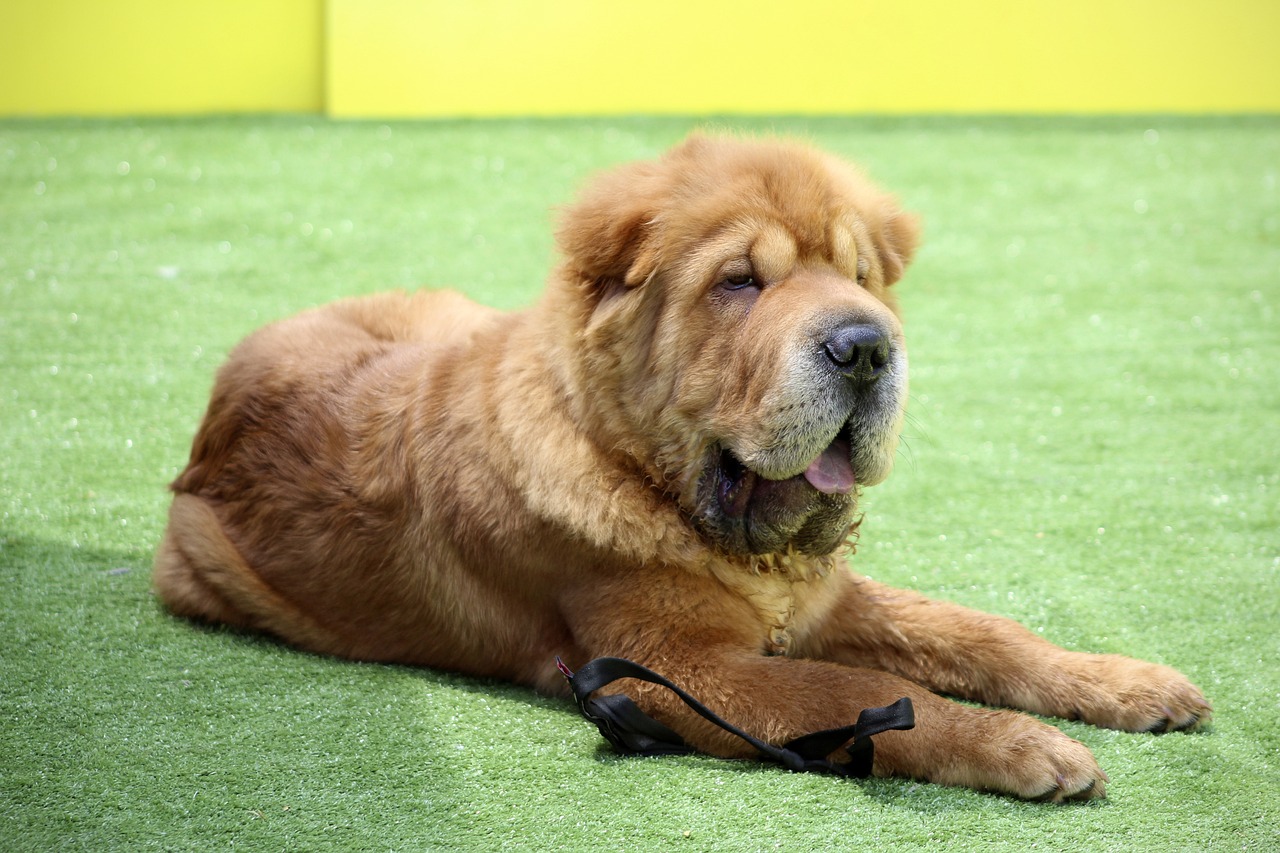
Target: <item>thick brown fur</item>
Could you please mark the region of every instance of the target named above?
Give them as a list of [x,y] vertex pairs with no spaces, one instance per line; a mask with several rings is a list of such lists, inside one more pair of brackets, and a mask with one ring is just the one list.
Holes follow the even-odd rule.
[[[311,651],[365,660],[409,663],[504,679],[564,695],[555,656],[575,667],[598,656],[624,656],[659,670],[739,727],[775,743],[854,721],[862,709],[911,697],[918,725],[877,736],[874,772],[1054,800],[1102,797],[1106,778],[1086,746],[1023,713],[963,707],[938,693],[1131,731],[1191,729],[1210,714],[1201,692],[1172,669],[1131,659],[1068,652],[1010,621],[871,582],[847,570],[844,544],[856,531],[858,489],[883,480],[892,465],[906,394],[906,352],[892,288],[917,247],[917,223],[850,166],[799,144],[694,137],[659,160],[626,166],[599,177],[564,214],[558,237],[562,259],[539,303],[506,315],[447,292],[379,295],[328,305],[266,327],[243,341],[223,367],[176,493],[154,571],[157,592],[174,613],[273,634]],[[661,692],[633,682],[619,683],[643,708],[708,753],[739,757],[745,748]]]

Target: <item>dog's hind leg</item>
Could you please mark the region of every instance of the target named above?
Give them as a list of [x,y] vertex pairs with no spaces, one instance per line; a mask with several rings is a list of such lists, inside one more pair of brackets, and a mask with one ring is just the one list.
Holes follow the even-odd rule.
[[262,580],[249,566],[225,533],[215,513],[200,497],[187,494],[177,494],[170,509],[169,524],[157,553],[153,573],[154,588],[167,607],[176,615],[241,628],[267,632],[305,648],[323,653],[342,654],[345,650],[337,636],[289,602]]

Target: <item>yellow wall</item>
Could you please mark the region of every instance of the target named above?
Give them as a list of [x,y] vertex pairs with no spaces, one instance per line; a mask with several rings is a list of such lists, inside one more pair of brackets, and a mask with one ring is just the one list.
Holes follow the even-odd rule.
[[314,112],[323,109],[322,70],[323,0],[4,0],[0,0],[0,115],[97,115],[291,111]]
[[680,113],[961,112],[1193,112],[1280,111],[1280,0],[761,0],[378,0],[329,0],[328,107],[335,116],[368,116],[676,112]]
[[0,0],[0,115],[325,111],[343,117],[459,116],[651,113],[1280,112],[1280,0],[792,0],[755,4],[741,0],[146,0]]

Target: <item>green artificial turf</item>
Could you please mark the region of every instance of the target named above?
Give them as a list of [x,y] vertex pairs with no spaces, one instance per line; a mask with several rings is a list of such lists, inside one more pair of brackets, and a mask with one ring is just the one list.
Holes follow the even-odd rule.
[[896,475],[866,495],[858,569],[879,579],[1010,616],[1068,648],[1128,654],[1177,666],[1208,692],[1217,714],[1206,732],[1157,736],[1119,733],[1051,720],[1092,748],[1112,781],[1106,802],[1058,807],[901,780],[846,781],[700,757],[619,759],[568,706],[512,687],[422,670],[336,661],[168,617],[149,593],[149,565],[167,507],[166,485],[183,463],[217,365],[237,339],[264,322],[335,297],[396,287],[451,285],[504,308],[534,299],[551,258],[551,213],[594,168],[657,153],[686,134],[692,122],[657,119],[463,123],[335,123],[309,118],[0,122],[0,847],[8,849],[523,849],[802,850],[848,848],[1255,850],[1280,847],[1280,200],[1280,119],[786,119],[725,122],[732,127],[799,134],[860,161],[926,221],[926,245],[902,286],[913,372],[910,420]]

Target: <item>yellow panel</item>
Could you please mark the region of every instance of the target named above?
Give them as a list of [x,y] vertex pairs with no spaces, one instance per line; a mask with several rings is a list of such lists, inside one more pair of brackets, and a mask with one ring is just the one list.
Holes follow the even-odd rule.
[[177,0],[0,0],[0,114],[79,114],[86,115],[276,111],[317,111],[322,109],[322,46],[323,0],[220,0],[208,2]]
[[754,4],[725,0],[465,0],[328,0],[327,85],[329,111],[338,116],[436,116],[655,113],[1254,112],[1280,112],[1280,2],[1267,0],[992,0],[976,4],[951,0],[807,0]]
[[764,5],[708,0],[316,0],[0,0],[0,114],[122,114],[321,110],[344,116],[431,116],[655,113],[1280,112],[1280,2],[1272,0],[997,0],[970,3],[951,0],[802,0]]

